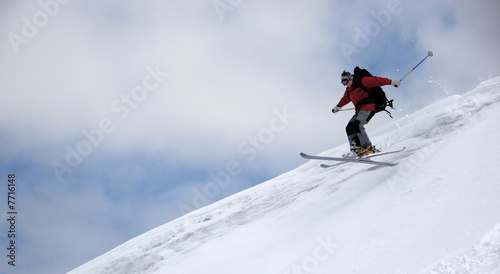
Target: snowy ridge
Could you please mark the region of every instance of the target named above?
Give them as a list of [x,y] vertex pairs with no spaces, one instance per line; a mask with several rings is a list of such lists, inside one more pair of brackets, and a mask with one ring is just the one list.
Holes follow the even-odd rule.
[[[500,157],[494,153],[484,154],[484,144],[489,145],[490,151],[499,152],[500,127],[497,116],[500,109],[500,76],[482,83],[475,89],[462,96],[452,96],[375,130],[369,130],[373,142],[382,149],[407,147],[406,151],[396,155],[384,156],[384,160],[401,162],[393,168],[350,164],[328,169],[319,168],[320,161],[310,161],[292,171],[184,216],[137,237],[70,272],[75,273],[372,273],[500,273],[500,191],[498,161]],[[322,152],[321,155],[336,156],[347,150],[347,144]]]
[[447,259],[436,266],[431,273],[435,274],[442,273],[500,273],[500,224],[497,224],[494,229],[493,229],[484,236],[479,243],[469,250],[463,255],[456,258]]

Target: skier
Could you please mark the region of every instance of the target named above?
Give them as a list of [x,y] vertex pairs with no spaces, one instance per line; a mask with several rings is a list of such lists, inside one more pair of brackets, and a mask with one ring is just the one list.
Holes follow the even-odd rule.
[[364,127],[376,113],[374,100],[366,89],[387,85],[391,85],[395,87],[399,87],[401,81],[387,79],[382,77],[364,77],[360,79],[356,75],[344,70],[341,75],[341,82],[346,88],[345,93],[337,105],[332,110],[333,114],[339,111],[351,101],[355,107],[355,114],[350,120],[346,127],[346,131],[350,147],[350,153],[344,155],[344,157],[360,157],[377,152],[378,151],[372,144],[366,132]]

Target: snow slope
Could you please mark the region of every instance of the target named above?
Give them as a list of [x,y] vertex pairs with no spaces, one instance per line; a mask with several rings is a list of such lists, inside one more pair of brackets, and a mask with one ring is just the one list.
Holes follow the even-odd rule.
[[[319,168],[320,161],[310,161],[292,171],[184,216],[137,237],[70,272],[71,273],[322,273],[500,273],[500,170],[499,166],[500,134],[500,76],[482,83],[474,90],[462,96],[452,96],[369,133],[373,142],[386,151],[406,147],[406,151],[395,155],[381,156],[379,160],[398,161],[397,167],[381,167],[352,163],[328,169]],[[336,156],[348,150],[346,144],[321,153]]]

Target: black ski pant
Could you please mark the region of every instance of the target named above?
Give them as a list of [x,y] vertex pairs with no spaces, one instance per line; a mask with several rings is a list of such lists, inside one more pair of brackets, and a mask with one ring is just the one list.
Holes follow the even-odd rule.
[[354,149],[358,147],[366,148],[372,144],[365,130],[364,126],[369,122],[376,112],[367,110],[360,110],[353,116],[349,122],[346,127],[346,131],[351,149]]

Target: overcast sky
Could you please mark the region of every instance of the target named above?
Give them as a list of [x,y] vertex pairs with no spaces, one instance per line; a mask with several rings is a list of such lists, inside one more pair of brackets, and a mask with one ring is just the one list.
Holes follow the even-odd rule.
[[[434,54],[405,79],[400,88],[385,87],[387,94],[395,100],[394,120],[446,96],[467,92],[483,80],[500,75],[499,26],[500,2],[495,0],[467,1],[409,1],[399,0],[362,1],[208,0],[174,1],[61,0],[19,1],[0,0],[0,86],[0,178],[4,178],[0,193],[0,211],[1,269],[22,273],[61,273],[70,270],[136,236],[193,210],[274,177],[304,163],[298,152],[317,153],[346,143],[345,126],[353,112],[330,113],[344,92],[339,73],[359,65],[376,75],[399,80],[432,50]],[[7,178],[12,172],[16,175],[16,231],[17,255],[15,268],[7,264],[8,233]],[[392,121],[386,114],[378,114],[367,127],[368,131]]]

